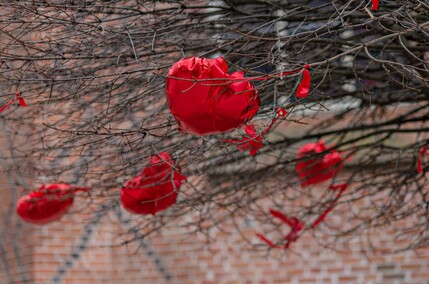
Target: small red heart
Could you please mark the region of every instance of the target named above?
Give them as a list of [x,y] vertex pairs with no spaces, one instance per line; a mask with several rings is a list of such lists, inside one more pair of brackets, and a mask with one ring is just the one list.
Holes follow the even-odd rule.
[[27,195],[24,196],[19,199],[17,205],[17,214],[26,222],[38,225],[43,225],[57,220],[69,210],[73,203],[73,194],[77,190],[66,184],[54,184],[50,185],[43,185],[37,190],[33,191]]
[[248,80],[244,79],[244,72],[235,72],[231,74],[227,73],[228,67],[223,57],[212,59],[192,57],[185,58],[173,64],[169,70],[166,81],[166,94],[171,113],[175,118],[182,132],[200,135],[205,135],[226,132],[237,128],[253,118],[259,110],[260,102],[258,94],[255,88]]
[[[306,186],[323,182],[332,178],[336,173],[342,169],[343,165],[341,156],[335,148],[328,153],[323,156],[314,157],[310,159],[298,162],[295,169],[301,181],[301,186]],[[299,159],[309,156],[324,152],[327,148],[322,140],[315,143],[309,143],[303,146],[298,150],[297,157]]]
[[127,182],[121,191],[121,200],[124,208],[132,213],[145,215],[150,214],[154,215],[158,212],[166,209],[176,202],[177,194],[183,181],[187,178],[173,168],[174,163],[169,153],[163,152],[151,158],[148,166],[144,168],[140,175]]

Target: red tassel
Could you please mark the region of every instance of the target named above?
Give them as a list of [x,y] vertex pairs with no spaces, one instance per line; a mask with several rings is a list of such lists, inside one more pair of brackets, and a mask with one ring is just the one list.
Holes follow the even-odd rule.
[[422,164],[423,154],[424,156],[425,152],[429,159],[429,152],[427,150],[427,145],[425,145],[420,149],[419,154],[417,160],[417,172],[422,174],[423,170]]
[[372,0],[372,10],[373,10],[377,11],[379,6],[379,0]]
[[288,217],[282,213],[276,210],[272,209],[270,209],[270,214],[274,217],[275,217],[279,219],[290,226],[291,227],[295,226],[296,225],[294,221],[294,220]]
[[303,72],[302,79],[296,91],[296,96],[299,98],[306,98],[308,95],[310,89],[311,77],[310,73],[308,70],[309,66],[307,63]]
[[1,107],[0,108],[0,112],[2,112],[10,106],[15,100],[11,100],[11,101]]
[[256,233],[256,236],[266,243],[270,248],[282,248],[282,246],[275,245],[273,242],[268,239],[263,235],[259,233]]
[[21,107],[26,107],[27,105],[24,99],[24,98],[21,97],[18,91],[17,91],[15,95],[15,99],[18,99],[19,103]]
[[311,227],[314,228],[320,224],[332,210],[336,204],[339,198],[340,198],[347,188],[347,184],[340,184],[338,185],[332,185],[331,184],[330,189],[335,191],[339,190],[339,191],[335,199],[325,211],[314,221]]
[[289,247],[291,243],[296,241],[299,237],[299,232],[304,228],[304,224],[298,219],[294,217],[291,218],[276,210],[272,209],[270,209],[270,214],[274,217],[278,218],[279,219],[283,222],[290,226],[291,230],[289,234],[285,236],[286,243],[282,246],[276,245],[271,241],[261,234],[257,233],[256,236],[265,242],[269,247],[274,248],[281,248],[285,249],[289,248]]
[[8,108],[8,107],[16,101],[18,100],[19,103],[21,107],[23,107],[27,106],[26,102],[25,102],[24,98],[20,97],[20,95],[18,91],[15,94],[15,98],[10,101],[1,107],[0,108],[0,112],[2,112]]

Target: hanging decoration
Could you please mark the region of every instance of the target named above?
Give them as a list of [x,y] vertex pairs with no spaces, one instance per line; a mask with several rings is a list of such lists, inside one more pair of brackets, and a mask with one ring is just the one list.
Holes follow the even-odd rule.
[[309,70],[308,71],[309,65],[307,64],[306,63],[305,67],[302,72],[302,78],[300,83],[296,91],[296,97],[300,98],[304,98],[308,97],[308,95],[310,88],[311,82],[311,78]]
[[422,161],[425,153],[429,159],[429,151],[427,149],[427,145],[424,145],[420,150],[418,155],[417,162],[417,171],[418,173],[422,173],[423,172]]
[[16,209],[17,213],[25,222],[37,225],[44,225],[60,219],[69,209],[73,205],[74,194],[78,191],[87,191],[87,188],[81,188],[73,187],[67,184],[53,184],[49,185],[43,185],[38,189],[31,192],[29,194],[22,197],[18,200]]
[[163,211],[175,203],[181,184],[186,180],[186,176],[180,173],[180,168],[174,162],[169,153],[163,152],[150,158],[148,166],[144,168],[140,175],[127,182],[121,190],[121,200],[124,208],[132,213],[145,215],[150,214],[154,215],[158,212]]
[[26,107],[27,105],[24,99],[24,98],[21,97],[19,92],[17,91],[15,94],[15,98],[11,100],[2,106],[0,108],[0,112],[3,112],[5,110],[16,101],[18,101],[21,108],[22,107]]
[[372,0],[372,10],[373,10],[377,11],[379,7],[379,0]]
[[[303,72],[303,77],[297,92],[297,96],[303,97],[307,96],[310,86],[310,76],[308,63],[304,68],[282,72],[278,74],[253,77],[244,77],[244,71],[239,71],[228,74],[228,66],[223,57],[212,59],[189,57],[180,60],[172,65],[168,72],[166,80],[166,95],[170,110],[178,124],[180,130],[184,132],[199,135],[206,135],[226,132],[240,127],[253,118],[259,110],[260,102],[257,90],[249,81],[260,81]],[[246,131],[250,136],[252,131],[250,126]]]
[[255,88],[248,80],[244,79],[244,72],[240,71],[228,74],[228,67],[226,61],[221,57],[214,59],[210,59],[192,57],[185,58],[173,64],[169,70],[166,81],[166,90],[167,100],[172,114],[175,118],[181,131],[198,135],[205,135],[226,132],[237,128],[253,118],[259,110],[260,102],[258,94]]
[[281,248],[285,249],[289,248],[290,244],[298,240],[300,233],[304,228],[304,225],[298,218],[294,217],[289,217],[278,211],[271,209],[270,208],[270,213],[273,217],[278,219],[289,226],[290,228],[290,232],[285,237],[286,241],[284,245],[277,245],[275,244],[266,237],[258,232],[256,236],[266,243],[270,248]]
[[303,187],[323,182],[330,179],[335,176],[336,173],[342,169],[343,165],[343,160],[339,152],[335,149],[329,150],[331,151],[323,155],[317,155],[324,152],[325,152],[327,148],[322,140],[315,143],[310,143],[303,146],[299,149],[296,158],[298,159],[302,159],[308,156],[315,156],[308,159],[297,162],[295,169]]
[[[302,234],[305,228],[305,224],[299,219],[295,217],[289,217],[282,213],[273,209],[270,209],[270,215],[275,218],[279,219],[290,227],[290,232],[285,236],[285,240],[284,244],[280,245],[274,243],[261,233],[257,233],[256,236],[260,239],[267,245],[271,248],[282,249],[288,249],[292,243],[297,241]],[[329,204],[328,206],[318,217],[311,225],[310,228],[316,228],[320,223],[324,221],[327,215],[332,211],[336,204],[347,188],[347,184],[339,184],[337,185],[332,185],[328,188],[332,191],[335,192],[336,196]]]
[[343,194],[347,188],[348,185],[346,184],[340,184],[336,185],[331,185],[329,188],[330,190],[335,192],[336,193],[336,197],[335,198],[323,212],[313,223],[310,227],[314,228],[320,224],[322,222],[323,222],[326,217],[332,210],[335,206],[339,199]]
[[237,144],[237,149],[243,152],[249,150],[250,156],[255,156],[258,151],[263,147],[262,138],[268,133],[272,127],[277,121],[277,120],[281,118],[285,118],[287,114],[286,110],[282,108],[278,108],[276,112],[276,116],[274,118],[265,130],[261,134],[257,134],[256,130],[254,125],[250,124],[243,127],[247,135],[243,137],[243,138],[239,140],[233,139],[224,140],[223,142]]

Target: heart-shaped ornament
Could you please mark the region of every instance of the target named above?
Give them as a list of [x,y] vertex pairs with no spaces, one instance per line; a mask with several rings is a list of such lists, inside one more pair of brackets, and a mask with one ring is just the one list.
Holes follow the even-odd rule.
[[165,210],[176,202],[177,194],[183,181],[186,180],[186,176],[182,175],[177,169],[179,169],[174,163],[169,153],[164,152],[150,158],[149,165],[144,168],[140,175],[127,182],[121,191],[121,200],[124,208],[128,211],[135,214],[141,214],[145,215],[150,214],[154,215],[158,212]]
[[258,93],[252,84],[244,78],[244,72],[236,72],[228,74],[228,66],[223,58],[208,59],[195,57],[191,57],[182,59],[171,66],[167,75],[166,84],[166,94],[171,113],[175,118],[181,131],[198,135],[205,135],[226,132],[238,128],[254,117],[259,110],[260,104]]
[[57,220],[69,210],[73,203],[74,193],[79,190],[87,191],[85,188],[74,188],[67,184],[53,184],[49,185],[43,185],[38,189],[20,198],[17,203],[17,213],[25,222],[37,225],[43,225]]

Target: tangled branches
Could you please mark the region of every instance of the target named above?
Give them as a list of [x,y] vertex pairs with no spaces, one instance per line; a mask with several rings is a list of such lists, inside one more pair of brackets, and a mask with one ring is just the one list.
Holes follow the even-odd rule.
[[[315,219],[335,197],[325,189],[301,188],[295,173],[296,151],[302,143],[322,139],[340,151],[347,160],[344,171],[334,180],[351,185],[331,214],[342,212],[343,225],[324,223],[312,231],[325,236],[324,243],[328,245],[373,231],[398,226],[392,238],[408,240],[405,245],[392,250],[414,249],[428,244],[428,217],[427,176],[416,172],[417,151],[429,142],[429,75],[429,5],[421,0],[383,1],[378,11],[371,11],[369,1],[279,1],[273,0],[171,1],[9,1],[1,4],[0,30],[1,34],[0,87],[2,101],[8,101],[18,90],[28,104],[27,108],[10,107],[1,113],[3,152],[1,156],[3,171],[23,187],[28,183],[64,182],[92,187],[87,203],[95,203],[118,197],[121,186],[144,167],[149,156],[164,151],[171,152],[189,178],[182,190],[177,204],[168,211],[152,218],[135,217],[137,227],[147,235],[174,221],[194,232],[207,233],[210,228],[230,219],[250,218],[261,224],[269,222],[268,208],[272,207],[304,219]],[[247,76],[257,76],[297,69],[309,63],[312,80],[310,96],[302,100],[294,96],[299,80],[299,74],[256,82],[262,105],[256,117],[258,129],[268,124],[278,106],[284,107],[289,114],[285,122],[279,124],[264,142],[264,146],[254,158],[221,141],[240,135],[240,131],[201,137],[180,132],[166,105],[164,83],[168,68],[183,56],[225,57],[231,70],[244,70]],[[191,220],[182,217],[193,212]]]

